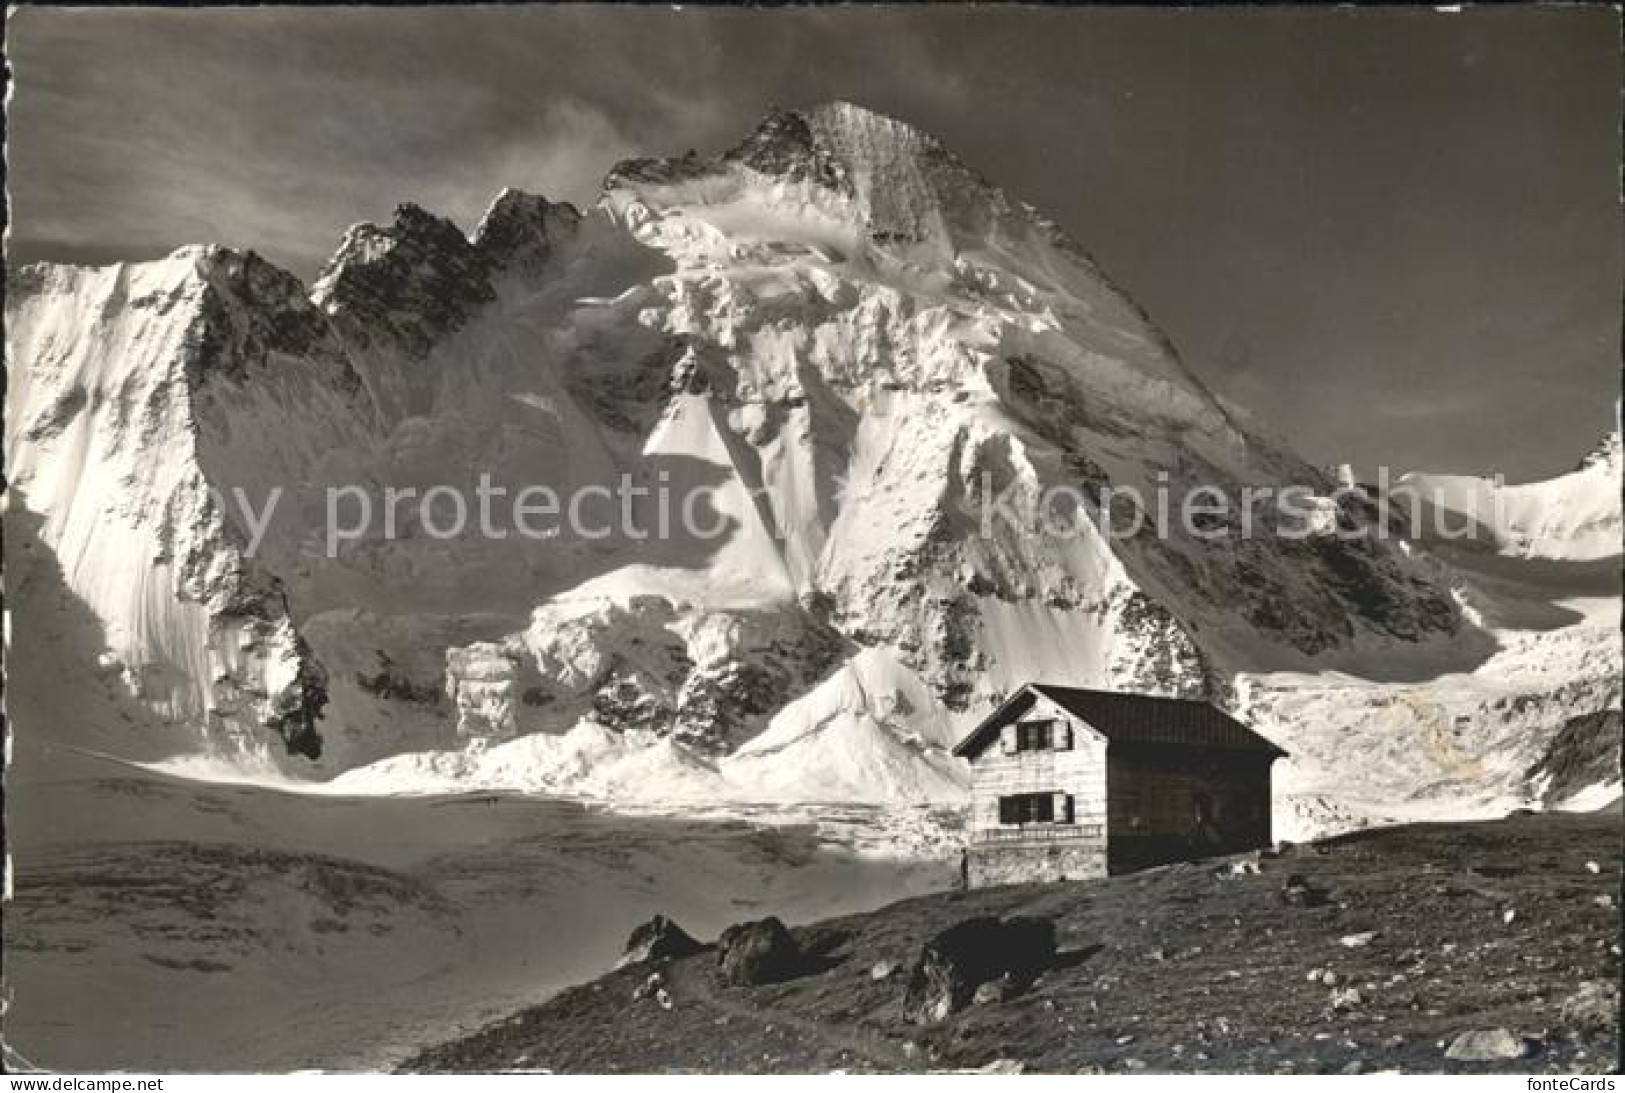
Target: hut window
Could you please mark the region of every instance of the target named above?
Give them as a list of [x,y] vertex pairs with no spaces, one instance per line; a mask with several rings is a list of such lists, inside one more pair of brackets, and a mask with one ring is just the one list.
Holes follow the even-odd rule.
[[1060,721],[1046,719],[1020,722],[1015,726],[1017,733],[1017,750],[1022,751],[1053,750],[1069,750],[1072,742],[1070,726]]
[[999,816],[1001,824],[1026,824],[1070,822],[1072,808],[1070,795],[1061,793],[1030,793],[999,797]]
[[1029,721],[1018,724],[1018,750],[1025,751],[1043,750],[1049,746],[1051,721]]
[[1051,750],[1070,750],[1073,746],[1073,735],[1072,726],[1064,721],[1049,719],[1040,719],[1005,724],[1000,731],[1000,749],[1005,755],[1019,752]]

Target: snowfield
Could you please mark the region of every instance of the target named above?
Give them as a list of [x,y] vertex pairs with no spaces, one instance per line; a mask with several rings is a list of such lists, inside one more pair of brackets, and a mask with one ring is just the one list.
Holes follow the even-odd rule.
[[13,895],[4,918],[8,1004],[3,1023],[9,1070],[259,1071],[380,1069],[457,1030],[468,1031],[612,966],[631,928],[656,913],[672,914],[709,937],[736,920],[776,913],[793,922],[864,909],[950,885],[956,873],[955,816],[920,809],[812,808],[761,823],[749,814],[625,815],[540,797],[507,795],[313,796],[253,785],[191,781],[57,748],[24,748],[15,756],[7,787]]
[[1582,562],[1618,557],[1622,538],[1620,495],[1621,467],[1620,434],[1617,430],[1602,441],[1571,473],[1548,481],[1513,485],[1473,476],[1412,474],[1401,477],[1396,488],[1409,491],[1443,513],[1423,509],[1426,518],[1417,532],[1422,541],[1451,543],[1445,536],[1476,525],[1481,533],[1470,538],[1464,548],[1523,558]]

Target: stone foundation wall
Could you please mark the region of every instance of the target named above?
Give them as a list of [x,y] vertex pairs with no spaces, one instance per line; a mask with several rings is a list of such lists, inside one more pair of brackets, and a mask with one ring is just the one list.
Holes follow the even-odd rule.
[[967,853],[967,882],[973,888],[1010,884],[1101,878],[1107,875],[1107,856],[1104,838],[1097,840],[1071,840],[1040,844],[994,844],[969,846]]

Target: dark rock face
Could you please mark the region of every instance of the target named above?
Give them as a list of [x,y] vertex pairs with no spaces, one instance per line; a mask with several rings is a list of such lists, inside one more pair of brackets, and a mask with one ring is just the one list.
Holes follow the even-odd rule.
[[987,916],[965,920],[939,933],[925,944],[913,969],[904,998],[905,1013],[918,1023],[936,1023],[971,1005],[982,985],[1001,981],[999,986],[983,993],[985,1002],[1008,997],[1053,964],[1057,952],[1053,920],[1029,917],[996,918]]
[[706,177],[715,173],[715,163],[691,150],[681,157],[666,158],[646,157],[629,159],[616,163],[607,175],[602,188],[606,192],[626,184],[649,183],[657,184],[677,182]]
[[380,338],[412,357],[423,357],[443,336],[462,327],[476,311],[496,298],[494,283],[501,273],[535,274],[544,266],[559,243],[573,235],[582,217],[573,206],[511,189],[503,191],[487,212],[471,242],[455,224],[409,203],[399,206],[390,225],[361,224],[349,230],[318,280],[316,296],[351,343],[365,346]]
[[722,754],[735,747],[766,724],[785,694],[802,693],[834,670],[848,647],[835,630],[809,624],[804,634],[777,637],[762,645],[754,645],[736,660],[698,666],[691,670],[678,689],[671,731],[676,739],[704,754]]
[[[212,246],[198,258],[198,272],[205,286],[198,317],[189,333],[188,379],[196,385],[215,378],[248,382],[268,380],[279,355],[313,360],[337,390],[354,394],[362,384],[320,310],[308,299],[303,284],[293,275],[271,264],[253,252]],[[132,307],[147,306],[161,308],[174,301],[132,301]]]
[[627,941],[620,964],[624,965],[646,961],[658,961],[679,959],[702,951],[705,947],[665,915],[656,915],[633,930]]
[[[1216,485],[1229,501],[1228,514],[1168,523],[1166,535],[1120,536],[1116,550],[1135,581],[1146,587],[1180,588],[1182,606],[1176,625],[1196,624],[1205,613],[1218,623],[1234,614],[1282,644],[1311,655],[1338,646],[1363,629],[1410,642],[1457,631],[1463,623],[1450,595],[1424,570],[1402,557],[1380,533],[1383,511],[1359,496],[1337,496],[1333,518],[1338,534],[1305,535],[1299,521],[1268,504],[1247,501],[1242,483],[1209,457],[1193,450],[1180,455],[1167,471],[1185,488]],[[1132,526],[1131,510],[1103,491],[1131,487],[1129,480],[1112,482],[1091,456],[1147,426],[1094,405],[1073,375],[1031,354],[1004,358],[1004,399],[1011,412],[1056,448],[1092,505],[1108,497],[1106,520],[1119,529]],[[1263,461],[1256,471],[1285,487],[1329,496],[1333,487],[1318,471],[1292,458]]]
[[1200,649],[1186,628],[1172,613],[1137,587],[1122,598],[1118,618],[1121,649],[1113,665],[1114,678],[1125,681],[1125,688],[1161,695],[1206,699],[1215,698],[1214,675]]
[[670,394],[674,368],[682,357],[682,346],[669,343],[642,357],[596,364],[592,369],[574,372],[566,379],[570,391],[603,425],[618,432],[641,436],[654,427],[664,410]]
[[556,247],[575,233],[581,217],[573,207],[509,189],[494,202],[471,242],[456,224],[411,204],[399,205],[389,225],[365,223],[350,228],[315,284],[311,297],[352,356],[361,355],[360,375],[386,420],[430,411],[437,374],[416,366],[498,299],[498,286],[511,277],[536,277],[551,259]]
[[321,758],[323,741],[317,726],[329,702],[327,671],[320,665],[303,637],[296,635],[295,642],[299,668],[294,685],[283,691],[266,726],[281,736],[289,755],[300,755],[313,760]]
[[486,260],[451,221],[437,217],[412,204],[402,204],[388,227],[362,223],[349,231],[318,282],[317,298],[327,309],[348,341],[365,347],[381,337],[411,357],[421,358],[445,335],[463,326],[476,310],[495,299]]
[[724,931],[718,940],[720,973],[724,981],[736,985],[752,985],[788,980],[801,974],[808,968],[808,960],[782,922],[776,916],[738,924]]
[[578,210],[568,203],[553,203],[540,196],[509,189],[503,191],[490,208],[476,231],[474,245],[492,268],[533,275],[543,268],[559,243],[573,234],[581,218]]
[[681,157],[632,159],[616,164],[603,183],[606,191],[628,184],[668,184],[722,174],[731,164],[742,164],[760,173],[792,181],[805,181],[850,196],[853,191],[847,171],[828,149],[820,146],[803,112],[774,109],[739,145],[720,156],[702,156],[691,150]]
[[763,729],[786,695],[803,693],[831,672],[850,648],[834,628],[778,611],[746,610],[706,613],[699,625],[729,634],[725,654],[703,653],[703,663],[697,663],[676,626],[677,617],[667,609],[639,618],[618,617],[618,625],[636,633],[637,658],[615,655],[593,682],[589,702],[594,721],[615,731],[643,730],[670,737],[703,756],[725,754]]
[[84,386],[76,384],[62,395],[45,413],[36,418],[25,434],[25,439],[32,443],[39,443],[50,440],[64,432],[69,424],[91,403],[90,394]]
[[725,160],[740,162],[760,172],[796,181],[808,181],[834,191],[850,194],[851,190],[845,169],[826,149],[819,147],[805,117],[798,113],[774,109],[749,137],[725,156]]
[[1620,779],[1621,711],[1604,710],[1569,718],[1547,747],[1545,753],[1524,772],[1524,779],[1533,784],[1547,783],[1543,798],[1548,803],[1558,802],[1590,785]]

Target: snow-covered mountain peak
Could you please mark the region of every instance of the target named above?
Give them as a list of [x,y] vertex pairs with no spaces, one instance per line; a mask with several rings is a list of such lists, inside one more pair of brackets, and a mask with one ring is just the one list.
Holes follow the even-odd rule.
[[411,202],[398,204],[391,220],[386,226],[364,221],[352,226],[344,233],[334,254],[318,277],[318,287],[332,281],[352,266],[376,263],[398,248],[427,253],[457,253],[470,244],[464,233],[450,220],[436,215]]
[[361,223],[349,229],[315,283],[311,297],[349,347],[378,411],[389,421],[426,410],[426,389],[438,383],[434,368],[424,363],[434,349],[497,302],[503,284],[513,278],[530,283],[544,271],[560,244],[575,234],[581,217],[573,207],[509,188],[495,198],[471,239],[454,223],[410,203],[399,206],[389,224]]
[[[325,675],[292,623],[282,577],[251,556],[243,529],[218,492],[228,485],[257,482],[298,483],[336,435],[365,433],[371,416],[341,344],[295,278],[253,254],[215,246],[184,247],[157,261],[99,268],[35,267],[7,300],[7,346],[17,365],[8,384],[6,454],[15,518],[7,518],[9,598],[57,638],[90,645],[78,667],[93,694],[107,687],[159,714],[147,735],[123,741],[125,755],[194,748],[249,763],[277,762],[275,741],[304,756],[320,754]],[[70,716],[61,731],[70,735],[104,728]]]
[[813,182],[839,193],[851,195],[850,178],[844,165],[833,156],[828,144],[820,142],[805,113],[775,109],[741,143],[721,156],[723,163],[741,163],[763,174],[792,180]]
[[941,142],[928,132],[903,120],[851,101],[836,99],[813,104],[794,112],[824,139],[850,147],[888,143],[903,147],[941,147]]
[[508,187],[493,200],[471,239],[453,222],[407,202],[398,206],[390,224],[360,223],[348,229],[317,280],[311,294],[316,303],[355,332],[376,325],[392,328],[401,349],[421,357],[438,337],[461,326],[481,306],[496,299],[495,282],[509,272],[533,275],[541,270],[559,242],[574,233],[581,216],[574,207]]
[[963,250],[985,246],[1003,236],[1012,239],[1032,235],[1066,246],[1053,226],[1029,208],[1013,202],[926,131],[853,103],[836,101],[797,110],[774,109],[740,144],[719,155],[705,158],[692,151],[679,158],[631,160],[618,165],[605,181],[605,200],[613,207],[624,206],[627,193],[654,210],[687,203],[727,201],[741,186],[761,191],[784,187],[778,202],[840,221],[851,233],[848,245],[879,245],[902,251],[922,249],[948,261]]
[[[127,269],[23,271],[37,286],[8,300],[8,341],[22,378],[9,390],[7,447],[41,540],[107,636],[86,640],[139,702],[218,753],[263,754],[269,728],[335,773],[381,761],[547,788],[631,787],[669,775],[706,793],[863,799],[952,794],[963,776],[944,746],[1010,689],[1031,679],[1226,699],[1238,672],[1345,665],[1401,647],[1475,649],[1445,576],[1392,543],[1358,534],[1374,517],[1278,440],[1214,399],[1143,311],[1037,212],[1010,200],[927,133],[848,103],[772,113],[731,151],[621,163],[587,213],[512,189],[500,193],[472,234],[414,205],[348,232],[312,291],[255,256],[202,247]],[[1143,522],[1124,535],[1097,523],[1108,494],[1176,506],[1198,486],[1238,500],[1247,487],[1307,490],[1320,520],[1308,538]],[[211,499],[239,489],[258,504],[279,488],[290,494],[252,557],[245,517]],[[554,489],[560,503],[537,535],[522,534],[501,508],[533,485]],[[471,506],[461,535],[436,533],[448,512],[418,501],[449,489]],[[482,485],[501,486],[491,535],[474,515]],[[341,543],[321,494],[344,489]],[[616,505],[622,482],[646,491]]]
[[251,370],[264,367],[275,357],[314,361],[338,391],[354,392],[362,385],[337,337],[297,276],[272,264],[254,252],[214,246],[193,251],[192,275],[198,284],[197,301],[200,317],[192,332],[197,349],[191,365],[208,374],[248,382],[266,382],[270,377],[254,377]]
[[315,284],[311,297],[351,337],[368,346],[378,333],[387,333],[395,346],[413,357],[423,357],[438,338],[459,327],[482,305],[495,299],[485,261],[457,226],[412,204],[401,204],[389,225],[361,223],[348,230]]
[[940,238],[956,248],[982,241],[997,228],[1008,228],[1013,208],[1005,194],[969,167],[932,135],[902,122],[844,101],[814,107],[804,115],[818,145],[844,166],[873,236],[882,241],[921,243]]
[[473,244],[494,270],[512,270],[524,274],[537,274],[547,262],[560,242],[573,235],[582,216],[576,208],[568,203],[554,203],[543,197],[509,187],[502,190],[485,212],[473,235]]
[[1492,551],[1516,557],[1539,558],[1576,562],[1618,557],[1622,549],[1621,530],[1622,457],[1620,432],[1616,430],[1609,433],[1567,473],[1542,481],[1508,484],[1500,477],[1415,473],[1402,476],[1397,487],[1423,504],[1426,517],[1418,531],[1422,539],[1438,538],[1442,523],[1433,510],[1455,514],[1457,524],[1474,528],[1474,535],[1442,544],[1448,550]]

